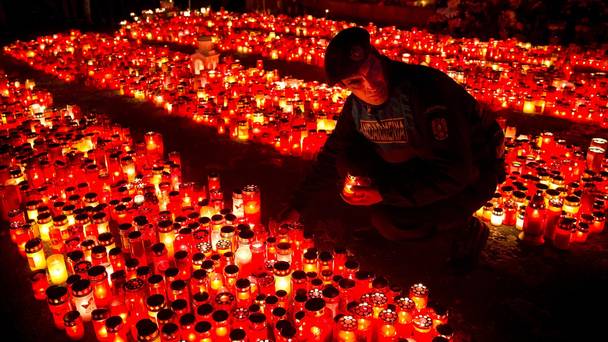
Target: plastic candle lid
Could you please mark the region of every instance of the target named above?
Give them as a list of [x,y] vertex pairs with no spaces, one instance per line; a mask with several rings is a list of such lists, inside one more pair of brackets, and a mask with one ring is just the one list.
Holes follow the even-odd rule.
[[46,289],[46,293],[48,301],[51,304],[57,305],[63,302],[67,299],[67,296],[68,292],[66,287],[55,285],[51,285]]
[[177,299],[171,303],[171,309],[175,312],[179,312],[187,308],[188,307],[188,303],[186,300],[179,298],[181,299]]
[[187,313],[183,315],[182,315],[179,320],[179,324],[182,326],[185,326],[190,325],[194,323],[196,318],[195,317],[193,314]]
[[136,327],[138,336],[138,339],[148,340],[152,340],[151,338],[158,334],[158,328],[156,324],[149,319],[145,318],[140,320],[136,323]]
[[74,310],[68,312],[64,315],[63,320],[66,326],[73,326],[76,320],[80,317],[80,313],[78,311]]
[[123,322],[122,323],[122,318],[119,316],[111,316],[105,321],[105,325],[108,330],[112,331],[119,327]]
[[[164,336],[171,337],[176,337],[179,331],[179,327],[175,324],[171,322],[169,322],[162,327],[161,332]],[[204,322],[200,322],[196,324],[198,325],[199,323],[203,323]],[[196,325],[195,328],[196,330]]]
[[165,301],[165,299],[163,295],[159,294],[155,294],[150,296],[146,299],[146,304],[150,307],[160,307]]
[[206,304],[200,305],[197,309],[197,315],[200,316],[206,316],[212,313],[214,308],[212,307],[214,306],[208,303],[204,303]]
[[249,280],[245,278],[241,278],[237,280],[235,284],[236,288],[243,289],[244,289],[250,286],[251,284],[250,280]]
[[305,304],[305,309],[309,311],[317,311],[322,310],[325,306],[325,301],[321,298],[313,298],[308,300]]
[[92,290],[90,286],[90,281],[86,279],[82,279],[78,280],[72,284],[72,291],[75,297],[76,296],[84,296],[90,293]]
[[242,329],[239,328],[232,330],[229,336],[231,340],[244,340],[246,336],[246,332]]
[[212,315],[213,320],[217,322],[223,322],[227,320],[229,316],[229,314],[227,311],[223,310],[216,310]]
[[210,331],[212,326],[210,322],[206,321],[200,321],[195,324],[194,329],[197,333],[202,334],[200,333],[205,333]]
[[265,321],[266,320],[266,316],[262,313],[256,312],[257,313],[253,313],[249,316],[249,320],[253,323],[261,323]]

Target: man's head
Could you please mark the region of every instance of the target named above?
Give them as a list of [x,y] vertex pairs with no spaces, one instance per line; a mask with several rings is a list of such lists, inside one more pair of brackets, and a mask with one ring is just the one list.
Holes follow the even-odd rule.
[[325,69],[330,85],[339,84],[353,92],[354,95],[366,103],[373,105],[379,105],[385,102],[388,97],[388,87],[379,54],[375,48],[371,46],[369,33],[364,29],[356,27],[351,27],[340,32],[332,39],[327,48],[325,55]]

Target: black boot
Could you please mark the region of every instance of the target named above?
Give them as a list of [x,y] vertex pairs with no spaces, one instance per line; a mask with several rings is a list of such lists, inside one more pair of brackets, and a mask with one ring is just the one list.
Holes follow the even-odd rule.
[[457,235],[452,244],[451,256],[449,260],[449,265],[455,273],[466,273],[471,271],[478,263],[481,253],[487,242],[489,235],[489,229],[487,225],[479,219],[475,217],[471,217],[466,224],[464,228]]

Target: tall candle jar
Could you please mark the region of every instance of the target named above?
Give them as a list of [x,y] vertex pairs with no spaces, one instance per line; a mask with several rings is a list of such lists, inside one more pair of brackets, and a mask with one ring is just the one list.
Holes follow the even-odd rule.
[[39,238],[34,238],[25,243],[25,250],[29,266],[32,271],[41,269],[45,269],[47,266],[45,254],[43,248],[42,240]]
[[46,288],[47,303],[52,314],[54,323],[57,329],[65,329],[63,318],[67,312],[72,310],[71,304],[69,300],[69,296],[67,288],[63,286],[53,285]]
[[81,316],[79,311],[74,310],[67,312],[64,316],[64,322],[66,334],[70,340],[81,340],[84,336],[84,329],[83,320]]
[[93,289],[91,286],[91,282],[87,279],[80,279],[75,282],[71,285],[72,295],[73,304],[75,309],[79,312],[81,317],[83,321],[90,321],[92,312],[94,310],[97,308],[95,303]]

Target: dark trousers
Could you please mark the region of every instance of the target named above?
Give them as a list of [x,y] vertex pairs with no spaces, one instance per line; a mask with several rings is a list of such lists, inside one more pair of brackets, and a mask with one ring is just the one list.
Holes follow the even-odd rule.
[[[497,184],[504,180],[504,160],[488,160],[479,162],[480,175],[477,181],[451,197],[420,207],[399,207],[381,203],[367,208],[372,225],[386,238],[390,240],[399,240],[421,238],[431,235],[438,230],[449,230],[464,227],[474,212],[490,200],[496,189]],[[405,179],[412,180],[424,178],[430,166],[421,161],[415,160],[396,165],[387,163],[378,156],[363,149],[356,149],[357,153],[338,161],[338,171],[343,180],[347,173],[369,176],[377,184],[382,183],[386,185],[397,184]]]
[[495,191],[499,179],[495,170],[483,170],[477,182],[467,187],[459,193],[451,197],[422,207],[404,208],[381,204],[370,207],[370,219],[372,224],[382,236],[390,240],[398,240],[422,238],[433,235],[436,231],[459,230],[465,226],[474,212],[490,200]]

